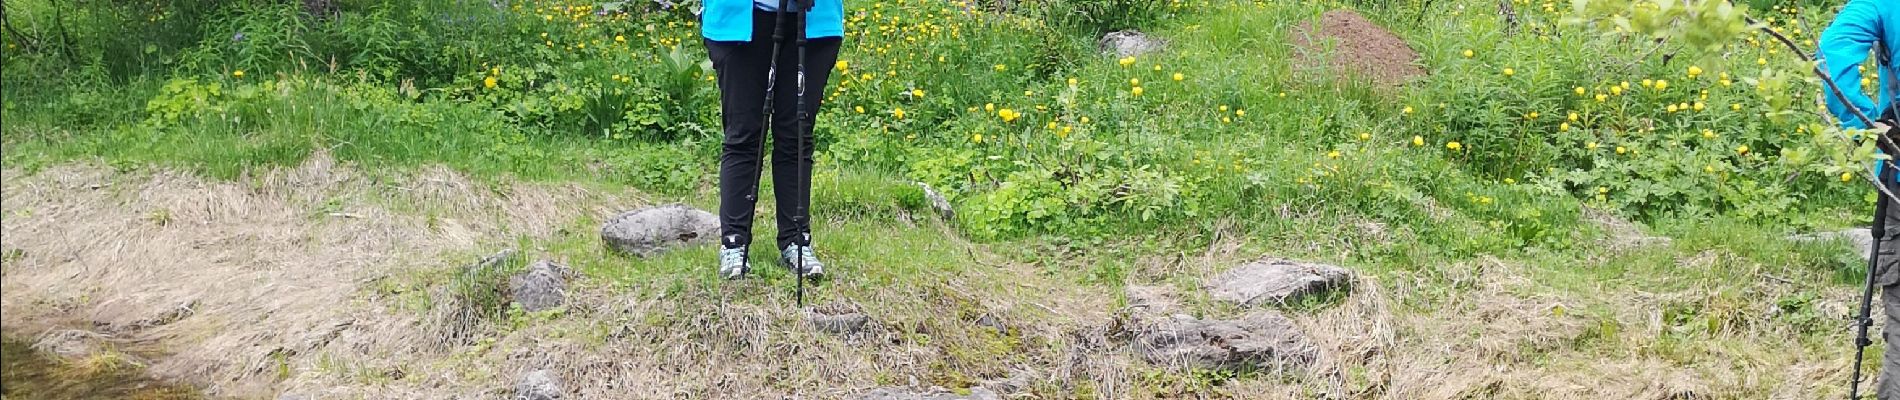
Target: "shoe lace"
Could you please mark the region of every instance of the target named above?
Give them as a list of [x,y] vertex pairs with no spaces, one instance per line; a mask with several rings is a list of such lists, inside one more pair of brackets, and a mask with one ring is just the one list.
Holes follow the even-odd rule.
[[788,258],[795,257],[800,257],[795,261],[801,261],[805,266],[820,265],[814,251],[811,247],[793,244],[787,248]]
[[744,260],[745,250],[742,246],[738,248],[723,248],[720,253],[722,266],[737,266],[742,264]]

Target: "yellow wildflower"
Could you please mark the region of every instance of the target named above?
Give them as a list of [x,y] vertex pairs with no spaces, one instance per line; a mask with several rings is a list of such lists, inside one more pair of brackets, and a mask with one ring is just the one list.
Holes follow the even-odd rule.
[[1462,149],[1462,144],[1456,141],[1451,141],[1446,144],[1446,147],[1451,150],[1456,151]]
[[1178,73],[1174,73],[1172,77],[1174,81],[1181,81],[1185,78],[1184,74],[1180,73],[1176,72]]
[[490,76],[485,78],[483,82],[485,88],[495,88],[497,85],[497,78],[493,76]]
[[1413,146],[1424,146],[1424,141],[1421,136],[1415,135],[1412,140]]
[[1141,96],[1144,91],[1142,87],[1137,86],[1131,89],[1131,94],[1134,96]]
[[900,107],[893,110],[893,116],[898,119],[903,119],[907,113]]

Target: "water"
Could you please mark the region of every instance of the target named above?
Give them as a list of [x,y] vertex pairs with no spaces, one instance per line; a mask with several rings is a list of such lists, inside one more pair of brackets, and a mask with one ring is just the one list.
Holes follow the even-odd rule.
[[11,400],[57,399],[62,400],[111,399],[144,400],[195,400],[203,398],[196,390],[186,386],[167,384],[142,375],[137,368],[123,367],[103,367],[117,364],[106,362],[83,362],[63,363],[33,351],[28,343],[6,337],[0,340],[0,398]]

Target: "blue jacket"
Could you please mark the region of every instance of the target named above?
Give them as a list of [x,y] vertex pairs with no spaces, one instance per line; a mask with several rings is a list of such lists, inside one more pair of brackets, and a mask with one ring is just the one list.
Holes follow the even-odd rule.
[[[702,15],[702,37],[714,41],[749,42],[753,36],[753,18],[755,6],[754,0],[705,0]],[[814,0],[814,7],[807,15],[806,34],[809,38],[843,37],[843,0]]]
[[[1893,65],[1883,65],[1884,71],[1877,71],[1880,87],[1877,103],[1864,94],[1859,67],[1866,65],[1871,69],[1870,52],[1877,43],[1884,46],[1891,59],[1900,60],[1900,5],[1894,0],[1851,0],[1836,16],[1834,21],[1821,35],[1818,51],[1822,66],[1844,93],[1841,97],[1824,85],[1823,92],[1829,111],[1840,120],[1844,128],[1859,129],[1869,128],[1839,99],[1843,97],[1870,118],[1877,119],[1892,106],[1894,97],[1900,89],[1900,69]],[[1877,163],[1877,171],[1886,163]]]

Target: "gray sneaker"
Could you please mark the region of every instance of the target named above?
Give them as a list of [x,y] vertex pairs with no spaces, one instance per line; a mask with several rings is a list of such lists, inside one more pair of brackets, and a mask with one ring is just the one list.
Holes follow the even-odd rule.
[[720,252],[719,275],[725,279],[739,279],[749,272],[749,264],[747,258],[747,246],[727,247],[722,246]]
[[792,244],[781,251],[780,263],[789,269],[796,269],[802,256],[804,271],[803,276],[807,278],[820,278],[823,274],[823,266],[810,246],[803,246],[796,244]]

